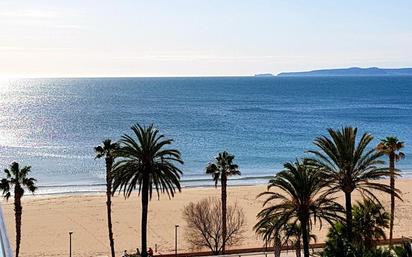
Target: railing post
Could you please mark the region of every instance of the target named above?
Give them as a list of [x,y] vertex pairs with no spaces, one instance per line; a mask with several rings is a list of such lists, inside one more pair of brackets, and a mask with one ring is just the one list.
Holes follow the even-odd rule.
[[177,239],[178,235],[177,233],[178,233],[177,229],[178,230],[179,225],[175,225],[175,257],[177,257],[177,251],[178,237]]
[[72,257],[72,236],[73,232],[71,230],[69,233],[69,257]]

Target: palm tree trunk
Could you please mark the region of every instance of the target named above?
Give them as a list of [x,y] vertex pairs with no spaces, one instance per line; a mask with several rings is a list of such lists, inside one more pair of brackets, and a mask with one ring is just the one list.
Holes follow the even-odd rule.
[[389,243],[389,247],[391,250],[393,243],[393,232],[395,209],[395,196],[394,192],[395,188],[395,178],[394,174],[395,164],[395,158],[394,153],[391,153],[389,157],[390,161],[390,168],[389,166],[390,172],[390,187],[392,192],[391,193],[391,204],[390,227]]
[[19,255],[20,246],[21,238],[21,221],[22,213],[21,198],[20,193],[17,192],[20,190],[20,187],[16,185],[15,190],[14,204],[15,206],[15,218],[16,238],[16,247],[15,256],[18,257]]
[[148,174],[145,174],[143,179],[142,192],[142,207],[141,228],[141,241],[142,253],[142,257],[146,257],[148,256],[147,249],[147,229],[148,211],[149,191],[149,179]]
[[302,219],[300,220],[301,224],[301,230],[303,243],[304,253],[304,257],[309,257],[310,254],[309,249],[309,241],[308,224],[307,219]]
[[108,226],[109,240],[111,251],[111,257],[115,257],[115,250],[113,234],[112,226],[111,209],[111,204],[112,184],[112,178],[111,173],[112,169],[113,159],[114,158],[108,157],[106,159],[106,187],[107,203],[106,201],[107,207],[107,214]]
[[221,188],[222,192],[221,191],[222,210],[222,254],[225,254],[225,250],[227,238],[227,226],[226,222],[227,210],[227,189],[226,191],[227,183],[227,178],[225,173],[223,171],[221,179],[222,186]]
[[300,239],[296,241],[295,246],[295,251],[296,257],[301,257],[301,243]]
[[280,257],[281,255],[281,249],[282,245],[281,240],[279,236],[280,235],[276,235],[274,242],[274,257]]
[[345,199],[346,217],[346,232],[347,238],[349,242],[352,242],[352,207],[351,196],[351,192],[345,192]]

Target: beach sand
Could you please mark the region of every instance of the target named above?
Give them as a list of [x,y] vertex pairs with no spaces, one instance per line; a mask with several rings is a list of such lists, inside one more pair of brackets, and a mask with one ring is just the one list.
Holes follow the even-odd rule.
[[[25,196],[23,200],[22,236],[21,257],[52,256],[68,256],[69,239],[68,232],[73,230],[73,256],[77,257],[102,256],[109,256],[109,244],[107,234],[105,194],[89,194],[85,195],[57,196]],[[174,225],[179,223],[178,236],[178,248],[179,252],[192,250],[185,239],[185,223],[182,216],[182,211],[189,202],[196,202],[204,198],[213,196],[220,197],[220,188],[191,188],[185,189],[170,200],[166,196],[161,196],[160,201],[155,198],[149,204],[148,245],[154,249],[156,244],[158,253],[169,253],[174,251]],[[140,247],[140,198],[134,193],[129,199],[125,200],[122,195],[115,196],[113,200],[113,226],[117,256],[120,256],[122,251],[127,249],[130,254],[135,252],[136,247]],[[257,238],[252,228],[256,221],[256,215],[262,207],[262,199],[256,199],[257,195],[267,189],[265,185],[251,186],[228,187],[228,203],[236,202],[243,209],[247,220],[245,238],[241,243],[233,248],[261,247],[264,243]],[[402,191],[403,201],[397,201],[396,217],[394,232],[395,237],[412,236],[412,180],[404,179],[397,181],[397,187]],[[2,203],[6,223],[10,240],[14,250],[15,239],[14,216],[12,200]],[[324,227],[320,232],[317,228],[312,231],[318,235],[318,242],[323,242],[328,227]],[[378,194],[388,211],[389,195]],[[359,195],[354,193],[354,200],[359,199]],[[341,203],[344,198],[340,198]]]

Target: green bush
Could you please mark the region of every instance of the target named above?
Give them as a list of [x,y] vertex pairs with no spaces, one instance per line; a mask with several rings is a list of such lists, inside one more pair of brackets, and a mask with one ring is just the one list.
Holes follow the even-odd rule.
[[353,223],[352,232],[353,236],[352,240],[348,240],[346,233],[346,224],[339,222],[334,224],[330,229],[327,236],[326,246],[323,253],[323,257],[380,257],[391,256],[390,251],[376,247],[375,240],[386,239],[384,229],[388,228],[389,220],[389,215],[380,204],[376,203],[371,200],[365,200],[362,202],[358,202],[353,208]]
[[409,241],[404,241],[402,245],[400,246],[395,246],[394,248],[395,254],[396,252],[397,257],[412,257],[412,251],[411,242]]

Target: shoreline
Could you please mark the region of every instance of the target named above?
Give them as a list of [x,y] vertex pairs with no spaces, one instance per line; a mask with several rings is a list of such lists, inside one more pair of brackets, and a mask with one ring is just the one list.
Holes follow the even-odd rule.
[[[105,184],[98,183],[100,184],[80,185],[64,185],[63,187],[69,188],[67,187],[85,186],[83,187],[90,186],[99,186],[103,188],[101,190],[91,191],[84,190],[76,191],[61,192],[43,193],[33,195],[31,194],[26,194],[24,198],[49,197],[57,196],[56,197],[62,196],[81,195],[94,195],[105,194],[106,192],[105,188]],[[262,177],[260,178],[262,179],[268,178],[266,183],[237,184],[228,184],[227,186],[228,188],[239,187],[267,186],[270,176]],[[215,186],[213,181],[209,178],[211,185],[182,185],[182,190],[195,189],[201,189],[214,188]],[[408,176],[401,176],[396,179],[396,181],[408,180],[412,181],[412,175]],[[228,179],[228,183],[235,181],[233,179]],[[56,186],[44,186],[48,188],[51,187],[59,187],[61,186]],[[382,181],[388,180],[388,178],[377,180]],[[239,178],[237,181],[241,181]],[[43,187],[39,186],[39,189]],[[115,196],[118,194],[116,192]]]
[[[68,231],[73,231],[73,254],[78,257],[109,256],[109,245],[107,235],[106,204],[106,194],[97,192],[63,195],[40,195],[36,196],[26,195],[22,200],[23,208],[21,257],[32,257],[47,256],[54,257],[67,255]],[[192,188],[185,188],[173,198],[169,200],[166,195],[160,195],[160,202],[155,195],[149,205],[148,246],[154,249],[157,244],[158,254],[166,254],[174,251],[174,225],[179,223],[179,252],[197,251],[188,244],[185,238],[185,224],[182,213],[185,206],[191,202],[195,202],[208,197],[220,197],[220,187],[196,187]],[[116,194],[113,198],[113,223],[116,251],[119,255],[125,248],[131,253],[135,252],[136,247],[140,247],[140,199],[135,191],[126,201],[122,194]],[[262,240],[258,239],[252,228],[256,221],[256,215],[262,208],[263,199],[256,199],[257,195],[266,190],[266,184],[241,186],[231,185],[228,189],[228,204],[236,204],[243,209],[246,219],[246,230],[243,241],[238,245],[231,247],[231,249],[260,247],[264,244]],[[403,193],[403,202],[397,201],[394,237],[412,236],[412,211],[412,179],[401,178],[397,180],[397,186]],[[13,202],[10,198],[9,202],[2,201],[5,220],[11,245],[14,246],[14,219]],[[312,232],[318,236],[318,242],[323,242],[327,232],[327,225],[321,231],[315,226]],[[388,210],[389,196],[378,193],[377,196]],[[360,199],[360,194],[353,193],[353,203]],[[339,202],[343,203],[343,196],[339,194]]]
[[[24,198],[28,199],[29,198],[45,197],[45,198],[54,196],[57,197],[62,196],[60,197],[69,196],[74,196],[101,195],[106,193],[106,191],[104,190],[100,191],[83,191],[65,192],[47,193],[37,194],[31,195],[33,194],[25,194]],[[182,186],[182,191],[186,190],[199,189],[208,189],[215,188],[215,186],[213,185],[203,185],[201,186]],[[245,187],[267,186],[267,184],[239,184],[235,185],[227,185],[228,188]],[[117,191],[114,195],[114,197],[118,195]],[[220,188],[220,185],[218,185],[217,188]],[[135,189],[134,194],[137,192]],[[119,194],[122,195],[122,193]]]

